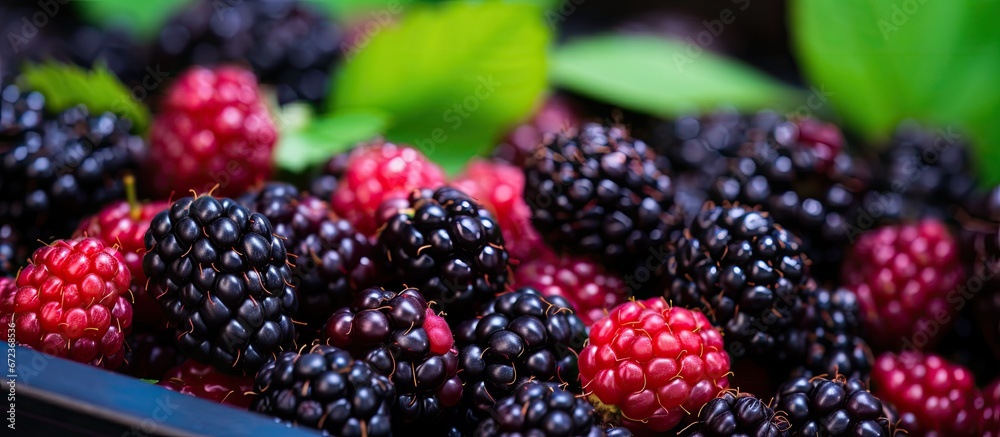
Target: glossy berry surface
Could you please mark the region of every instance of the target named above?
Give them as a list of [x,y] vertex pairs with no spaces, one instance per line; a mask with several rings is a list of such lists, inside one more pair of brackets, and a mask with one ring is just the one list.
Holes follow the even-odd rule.
[[650,249],[660,247],[666,242],[672,230],[680,224],[680,219],[673,211],[674,186],[670,176],[658,168],[656,155],[643,141],[632,138],[625,128],[588,123],[552,138],[537,150],[525,168],[524,200],[532,208],[532,222],[546,241],[559,251],[598,257],[607,265],[617,268],[625,275],[636,274],[637,262],[641,265],[651,254]]
[[976,387],[972,373],[964,367],[951,363],[936,355],[915,352],[887,353],[878,355],[872,374],[871,382],[875,393],[884,400],[893,404],[902,416],[910,415],[916,426],[915,432],[929,433],[936,432],[946,435],[973,435],[979,422],[977,400],[980,395]]
[[155,41],[154,57],[164,63],[164,70],[177,72],[191,65],[214,65],[230,63],[248,63],[262,82],[274,87],[280,104],[301,101],[319,104],[327,95],[332,69],[340,57],[341,30],[337,24],[315,9],[313,3],[300,1],[247,0],[219,3],[209,0],[198,0],[191,3],[166,22]]
[[35,251],[28,266],[21,270],[16,279],[17,290],[13,292],[9,287],[0,302],[0,320],[4,325],[13,324],[17,343],[51,355],[114,370],[121,364],[125,355],[124,340],[132,325],[132,307],[128,297],[128,289],[131,277],[125,262],[118,251],[93,238],[58,240]]
[[292,318],[297,308],[297,299],[290,284],[291,274],[283,241],[274,234],[271,224],[262,214],[252,213],[231,199],[204,195],[196,198],[186,197],[173,202],[169,209],[156,214],[145,236],[146,253],[142,266],[150,280],[147,291],[163,308],[176,336],[179,347],[184,354],[199,361],[212,364],[223,371],[246,374],[254,372],[291,344],[295,334]]
[[591,327],[588,344],[579,355],[580,378],[585,394],[602,404],[616,409],[623,426],[647,432],[664,432],[679,424],[683,419],[695,413],[729,386],[730,359],[725,350],[722,333],[715,329],[702,313],[670,305],[660,297],[642,301],[632,301],[621,305]]
[[414,189],[441,187],[445,181],[445,175],[442,169],[426,157],[418,150],[408,146],[378,142],[357,148],[350,156],[347,167],[331,200],[331,205],[338,214],[349,221],[358,229],[368,235],[375,235],[379,225],[376,219],[376,214],[383,201],[406,199]]
[[178,77],[168,90],[151,128],[150,157],[147,170],[148,182],[156,195],[165,198],[174,193],[183,194],[193,190],[199,193],[209,192],[217,185],[214,194],[225,196],[239,195],[253,185],[268,179],[272,172],[272,152],[277,139],[277,130],[253,74],[239,67],[220,67],[213,69],[193,67]]
[[258,189],[245,194],[237,200],[251,211],[265,215],[272,225],[275,234],[283,239],[290,261],[293,265],[291,281],[299,301],[299,309],[295,320],[305,323],[318,330],[333,312],[351,302],[356,293],[379,282],[374,259],[374,242],[353,228],[350,223],[336,216],[326,202],[310,195],[301,193],[291,184],[280,182],[270,182]]
[[390,275],[390,280],[398,286],[412,286],[446,313],[445,318],[453,325],[474,315],[479,306],[504,290],[508,283],[508,257],[503,236],[495,220],[488,210],[464,193],[454,188],[446,187],[434,191],[426,190],[416,191],[411,194],[406,205],[390,215],[378,237],[378,254],[381,258],[384,274]]
[[390,415],[395,394],[394,385],[387,377],[379,374],[367,361],[353,359],[351,354],[333,346],[317,345],[302,353],[285,352],[263,367],[257,374],[254,387],[259,395],[250,406],[250,410],[274,416],[283,421],[295,425],[321,429],[324,435],[362,437],[391,436],[392,432]]
[[676,306],[702,309],[712,322],[724,330],[730,352],[738,356],[745,354],[760,357],[769,355],[792,324],[792,309],[799,303],[808,281],[808,260],[797,237],[776,223],[770,214],[739,206],[719,206],[707,201],[702,210],[694,219],[689,228],[670,242],[664,268],[670,281],[664,296]]
[[764,437],[783,437],[789,435],[787,431],[788,426],[787,422],[783,422],[767,404],[752,395],[746,394],[735,395],[727,392],[721,396],[707,403],[699,412],[697,422],[691,427],[684,430],[683,437],[727,437],[737,435]]
[[606,435],[604,428],[600,423],[600,419],[595,413],[593,405],[557,384],[530,381],[521,385],[509,396],[499,400],[491,410],[490,417],[480,424],[475,435],[521,436],[537,435],[552,436],[577,436],[594,437]]
[[784,412],[791,426],[790,431],[793,436],[880,436],[889,437],[893,435],[891,422],[885,413],[883,402],[877,396],[872,394],[860,380],[840,377],[832,380],[821,377],[809,378],[801,377],[787,381],[781,386],[775,399],[775,409]]
[[860,318],[860,305],[856,296],[852,291],[842,288],[833,291],[819,287],[808,287],[799,306],[793,316],[796,320],[795,325],[786,337],[786,348],[783,352],[788,353],[787,361],[794,365],[792,375],[799,376],[842,375],[849,378],[854,378],[864,381],[868,380],[873,364],[874,358],[869,346],[862,335],[862,326]]
[[506,164],[473,159],[467,166],[464,173],[456,180],[451,185],[466,193],[490,211],[495,218],[504,237],[505,247],[513,261],[521,265],[549,250],[544,244],[538,232],[531,223],[531,209],[523,199],[524,183],[524,174],[521,168]]
[[854,291],[858,298],[863,323],[874,345],[887,348],[907,347],[920,349],[932,346],[938,339],[934,334],[945,330],[956,311],[955,306],[947,301],[948,295],[960,285],[964,277],[964,271],[960,260],[958,244],[946,226],[940,221],[929,219],[917,223],[881,227],[865,233],[858,238],[844,267],[844,285]]
[[324,329],[324,337],[327,344],[350,351],[355,358],[367,361],[375,370],[391,379],[395,385],[397,398],[394,402],[393,417],[399,426],[441,427],[441,419],[461,401],[463,387],[458,375],[458,354],[451,331],[446,322],[430,308],[421,294],[416,289],[406,289],[397,293],[374,287],[361,291],[351,305],[340,309],[331,316]]
[[585,325],[589,326],[606,315],[609,311],[625,301],[628,290],[624,282],[618,275],[606,271],[603,266],[586,259],[566,255],[562,256],[539,256],[516,269],[513,282],[516,287],[532,287],[545,296],[561,296],[567,300]]
[[466,321],[456,328],[455,336],[459,351],[460,376],[465,384],[465,398],[471,414],[465,418],[472,422],[481,419],[497,400],[508,395],[523,382],[531,380],[542,382],[566,382],[575,390],[577,386],[577,358],[586,340],[586,328],[564,299],[558,296],[544,297],[534,289],[522,288],[499,296],[481,311],[478,318]]
[[168,371],[158,384],[170,390],[197,397],[203,399],[244,409],[248,408],[254,398],[253,393],[254,376],[238,376],[221,372],[211,365],[188,359]]
[[536,148],[545,141],[547,136],[558,134],[580,123],[581,111],[569,97],[564,95],[552,95],[547,98],[530,120],[512,129],[509,133],[492,151],[491,156],[494,160],[511,164],[517,167],[524,167],[534,153]]
[[165,201],[155,201],[132,206],[128,201],[119,201],[108,205],[97,214],[82,221],[74,234],[75,237],[90,237],[99,239],[107,245],[116,247],[122,255],[132,277],[129,298],[133,305],[135,323],[152,327],[162,327],[166,321],[162,310],[146,292],[147,277],[142,268],[142,260],[146,250],[144,246],[144,236],[154,216],[169,207],[169,203]]

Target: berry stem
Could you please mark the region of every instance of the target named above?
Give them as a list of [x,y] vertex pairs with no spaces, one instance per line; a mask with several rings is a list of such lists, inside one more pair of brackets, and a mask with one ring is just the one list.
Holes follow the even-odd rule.
[[135,177],[130,173],[124,175],[123,180],[125,187],[126,195],[126,199],[129,205],[130,217],[134,220],[139,220],[141,217],[141,209],[137,197],[135,186]]

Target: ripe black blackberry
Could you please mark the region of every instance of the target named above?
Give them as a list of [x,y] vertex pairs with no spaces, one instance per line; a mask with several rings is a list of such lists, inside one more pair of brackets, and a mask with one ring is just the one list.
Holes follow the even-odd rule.
[[431,310],[423,296],[416,289],[405,289],[398,293],[376,288],[369,288],[359,293],[351,305],[340,309],[331,316],[324,329],[325,343],[350,351],[355,358],[366,360],[378,372],[391,378],[396,388],[396,398],[393,405],[393,418],[398,426],[414,426],[440,428],[448,421],[441,420],[462,400],[462,382],[456,375],[458,368],[458,357],[451,331],[446,322]]
[[508,280],[508,254],[504,247],[504,240],[497,223],[489,211],[464,193],[454,188],[444,187],[435,191],[421,190],[411,193],[407,204],[390,215],[378,237],[378,250],[386,273],[391,276],[390,280],[396,287],[407,286],[416,288],[429,300],[434,301],[446,314],[445,318],[453,325],[474,315],[479,305],[505,290]]
[[627,275],[634,275],[644,283],[650,280],[636,271],[637,263],[642,266],[653,253],[650,249],[662,247],[674,229],[681,224],[680,209],[674,207],[675,185],[670,175],[661,171],[664,159],[658,157],[646,143],[631,137],[625,128],[617,126],[605,127],[592,122],[553,137],[535,152],[525,169],[526,179],[524,199],[532,209],[532,222],[548,243],[558,250],[600,257],[603,262]]
[[278,101],[282,104],[301,100],[319,104],[327,93],[332,68],[339,58],[341,30],[336,24],[304,2],[281,0],[253,0],[231,1],[220,3],[213,0],[198,0],[173,17],[161,30],[154,51],[154,60],[164,63],[165,69],[176,72],[192,65],[213,65],[229,63],[249,63],[260,82],[277,86]]
[[579,436],[592,437],[605,436],[609,431],[620,437],[632,434],[624,428],[612,428],[616,431],[607,430],[602,426],[593,406],[585,399],[577,396],[556,383],[549,383],[530,381],[519,386],[511,395],[497,401],[496,405],[490,410],[490,417],[481,422],[474,435],[488,436],[527,436],[532,435],[557,436]]
[[789,355],[786,362],[800,364],[791,371],[793,376],[843,375],[847,377],[867,381],[871,371],[874,359],[870,348],[861,335],[861,325],[858,300],[852,291],[842,288],[832,292],[825,288],[808,286],[801,302],[794,315],[795,326],[786,337],[784,353]]
[[669,158],[677,171],[692,171],[717,176],[725,172],[728,168],[727,158],[736,157],[748,133],[771,129],[781,117],[773,111],[763,111],[749,115],[744,115],[733,109],[722,109],[707,114],[682,116],[671,120],[657,122],[651,130],[651,144],[658,153]]
[[871,184],[870,171],[864,161],[855,158],[842,151],[843,140],[837,127],[809,119],[787,120],[777,118],[771,126],[762,125],[749,130],[736,158],[731,160],[728,171],[717,179],[711,188],[710,199],[717,201],[739,202],[749,206],[759,206],[802,239],[805,249],[815,266],[814,273],[823,280],[836,278],[844,250],[849,243],[852,230],[861,226],[855,216],[862,204],[863,195]]
[[390,412],[396,389],[388,378],[379,374],[367,361],[354,359],[348,352],[332,346],[315,345],[307,353],[285,352],[274,361],[267,363],[257,374],[254,388],[258,395],[249,408],[253,411],[268,414],[292,425],[303,425],[319,429],[327,436],[388,436],[392,434]]
[[295,319],[318,329],[335,310],[350,303],[355,293],[377,283],[377,274],[373,259],[374,246],[368,238],[353,228],[350,223],[335,216],[327,203],[309,195],[302,195],[293,185],[280,182],[269,182],[259,189],[241,196],[239,202],[253,212],[258,212],[268,218],[277,236],[283,238],[291,261],[294,265],[291,280],[299,300],[299,311]]
[[577,357],[587,338],[586,327],[574,313],[566,300],[558,296],[543,297],[537,290],[525,287],[499,296],[485,307],[478,318],[465,321],[455,331],[456,343],[460,347],[459,360],[460,375],[465,384],[465,403],[470,409],[465,418],[473,427],[498,400],[512,393],[515,388],[529,380],[544,382],[562,382],[571,384],[571,389],[579,387]]
[[888,146],[881,155],[882,170],[877,181],[879,190],[898,194],[906,204],[920,207],[902,211],[902,218],[918,218],[932,211],[943,217],[949,217],[952,207],[961,203],[975,188],[977,183],[971,163],[968,144],[955,132],[943,130],[933,131],[912,121],[905,121],[898,126]]
[[788,424],[765,403],[752,395],[746,394],[735,395],[727,392],[721,396],[704,405],[699,413],[697,422],[689,428],[685,429],[682,435],[686,437],[727,437],[737,435],[764,437],[783,437],[788,436]]
[[20,233],[20,253],[29,253],[39,246],[38,240],[47,241],[72,234],[81,218],[100,209],[105,203],[125,197],[123,178],[126,173],[136,171],[144,153],[144,143],[141,137],[130,135],[131,123],[110,113],[93,115],[83,106],[73,107],[55,116],[46,115],[45,98],[38,92],[24,92],[15,85],[0,87],[0,217]]
[[196,198],[186,197],[173,202],[169,209],[155,215],[145,236],[146,253],[142,268],[149,278],[147,291],[164,309],[182,353],[201,362],[210,363],[220,370],[242,374],[251,374],[292,344],[295,334],[292,318],[297,308],[296,296],[290,284],[291,274],[283,241],[275,235],[268,219],[259,213],[252,213],[232,199],[203,195]]
[[820,377],[809,378],[803,377],[793,379],[786,382],[780,387],[775,402],[775,410],[784,413],[791,425],[790,431],[792,435],[803,436],[892,436],[894,423],[888,418],[886,409],[880,399],[870,393],[864,383],[857,379],[848,379],[841,376],[833,380]]
[[738,356],[747,352],[758,357],[769,356],[792,325],[794,309],[800,304],[804,290],[809,282],[808,261],[796,236],[776,224],[768,213],[752,210],[743,206],[719,206],[707,201],[702,210],[684,232],[679,234],[668,244],[664,267],[665,276],[671,279],[663,296],[675,305],[702,309],[714,324],[723,328],[726,338],[726,346],[731,355]]

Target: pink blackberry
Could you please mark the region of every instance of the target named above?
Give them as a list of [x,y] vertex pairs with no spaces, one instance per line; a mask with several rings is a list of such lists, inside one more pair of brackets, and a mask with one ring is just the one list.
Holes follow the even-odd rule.
[[154,328],[161,328],[167,323],[163,311],[151,296],[146,293],[147,277],[142,268],[142,260],[145,253],[144,236],[154,215],[169,207],[169,201],[156,201],[140,203],[136,200],[134,179],[130,174],[124,178],[128,201],[117,201],[107,206],[97,214],[82,221],[76,231],[73,237],[92,237],[100,240],[109,246],[114,246],[121,253],[132,278],[129,290],[133,307],[135,323]]
[[116,250],[93,238],[60,240],[36,250],[29,265],[18,273],[16,291],[7,290],[4,298],[0,300],[0,324],[14,326],[18,343],[45,353],[104,368],[115,369],[120,365],[125,355],[124,338],[132,325],[132,308],[127,295],[131,276],[122,255]]
[[662,297],[642,301],[632,301],[618,307],[591,327],[588,344],[579,356],[580,379],[586,393],[598,406],[598,411],[619,417],[623,426],[645,432],[666,432],[694,414],[729,386],[730,361],[724,347],[722,333],[714,328],[703,313],[669,305]]
[[168,91],[160,111],[153,124],[150,135],[151,140],[147,174],[156,194],[165,198],[174,193],[181,194],[193,190],[200,193],[210,192],[218,184],[213,194],[223,196],[238,195],[253,185],[267,179],[272,173],[272,152],[277,139],[276,128],[253,73],[237,67],[220,67],[213,69],[195,66],[180,76]]
[[370,236],[375,235],[377,228],[376,214],[381,204],[386,200],[405,199],[413,190],[423,188],[437,188],[445,183],[445,175],[443,170],[414,148],[385,142],[377,142],[357,149],[350,156],[347,167],[331,200],[331,205],[338,214],[352,223],[357,229]]
[[879,356],[876,361],[871,380],[874,392],[879,398],[894,405],[905,422],[911,422],[917,427],[909,430],[914,435],[975,435],[979,420],[979,414],[977,403],[981,406],[980,394],[976,388],[972,373],[964,367],[951,363],[936,355],[917,352],[904,352],[897,354],[889,352]]
[[880,227],[861,235],[845,260],[843,275],[846,287],[854,291],[859,301],[861,318],[873,345],[886,348],[922,349],[933,345],[947,328],[956,311],[954,306],[946,301],[948,294],[961,283],[964,273],[956,241],[943,223],[935,220],[927,219],[917,223]]
[[524,183],[524,172],[519,168],[505,163],[485,161],[476,159],[469,163],[464,174],[451,184],[469,195],[493,213],[504,236],[505,246],[513,261],[524,262],[538,257],[540,252],[550,251],[542,241],[541,237],[531,222],[531,209],[523,199]]
[[553,255],[539,257],[520,266],[515,270],[513,283],[515,287],[530,287],[536,289],[546,296],[561,296],[568,301],[585,325],[590,326],[595,322],[605,317],[609,311],[625,301],[628,291],[623,280],[615,274],[606,271],[603,266],[589,260],[566,255],[559,256]]

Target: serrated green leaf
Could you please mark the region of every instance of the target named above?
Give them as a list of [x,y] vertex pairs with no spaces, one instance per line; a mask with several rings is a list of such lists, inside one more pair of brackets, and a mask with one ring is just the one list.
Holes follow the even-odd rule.
[[129,89],[118,80],[116,76],[103,66],[97,66],[92,71],[78,66],[51,62],[27,65],[19,78],[25,87],[39,92],[45,96],[47,109],[56,113],[77,105],[84,105],[93,113],[111,112],[120,117],[127,118],[132,121],[134,129],[143,133],[149,125],[150,115],[148,108],[133,97]]
[[389,115],[392,121],[386,136],[391,140],[412,144],[451,171],[458,170],[461,162],[492,147],[502,131],[528,115],[546,87],[546,49],[551,36],[536,5],[494,2],[475,4],[453,2],[445,4],[413,6],[397,26],[385,28],[371,39],[368,44],[349,54],[341,73],[335,80],[331,107],[336,111],[378,111]]
[[551,77],[555,85],[609,103],[640,112],[667,117],[725,105],[743,109],[758,109],[788,103],[795,96],[795,92],[762,74],[736,62],[722,58],[681,42],[646,36],[604,35],[572,42],[558,49],[552,58]]
[[1000,182],[1000,128],[995,119],[1000,110],[1000,87],[996,84],[1000,73],[1000,32],[995,31],[995,18],[1000,16],[1000,0],[958,0],[945,2],[921,0],[866,1],[799,0],[791,3],[790,17],[795,49],[807,75],[812,82],[829,90],[832,103],[848,124],[877,143],[891,133],[899,121],[910,118],[959,130],[967,129],[976,140],[982,177],[990,184]]
[[388,119],[382,114],[369,112],[333,113],[332,114],[309,120],[304,124],[296,126],[299,122],[284,120],[282,132],[275,153],[276,166],[293,173],[298,173],[314,165],[321,164],[334,154],[348,149],[358,143],[372,139],[384,132]]

